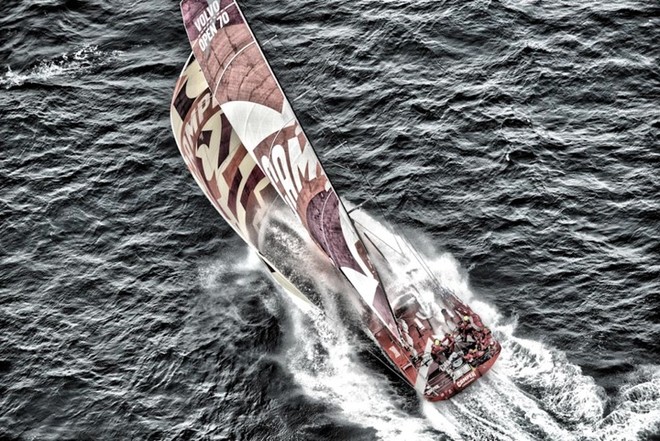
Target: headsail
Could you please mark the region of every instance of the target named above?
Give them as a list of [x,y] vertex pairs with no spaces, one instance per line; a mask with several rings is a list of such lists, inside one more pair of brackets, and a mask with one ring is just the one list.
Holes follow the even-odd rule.
[[258,237],[262,221],[266,213],[279,197],[267,178],[248,153],[212,95],[207,85],[197,61],[191,55],[176,86],[172,104],[171,115],[172,128],[184,160],[196,181],[213,205],[243,239],[255,250],[259,251]]
[[292,110],[236,2],[231,0],[183,0],[181,7],[187,32],[195,55],[215,99],[243,145],[286,203],[296,214],[313,239],[355,288],[364,301],[396,338],[400,338],[395,318],[376,271],[369,259],[365,248]]
[[170,111],[172,128],[176,142],[187,165],[201,189],[222,216],[266,264],[272,276],[298,306],[305,310],[314,310],[316,306],[289,279],[290,274],[272,262],[273,252],[265,243],[268,212],[286,209],[277,192],[246,150],[213,97],[195,58],[191,55],[176,85]]

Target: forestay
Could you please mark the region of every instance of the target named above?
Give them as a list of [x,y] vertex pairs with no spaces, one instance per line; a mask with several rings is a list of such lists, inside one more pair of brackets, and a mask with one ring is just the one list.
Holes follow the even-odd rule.
[[364,301],[396,338],[400,338],[395,319],[379,278],[356,231],[348,214],[340,201],[268,64],[238,5],[232,0],[183,0],[181,7],[188,35],[196,58],[217,103],[248,153],[273,185],[280,196],[297,215],[311,237],[353,285]]

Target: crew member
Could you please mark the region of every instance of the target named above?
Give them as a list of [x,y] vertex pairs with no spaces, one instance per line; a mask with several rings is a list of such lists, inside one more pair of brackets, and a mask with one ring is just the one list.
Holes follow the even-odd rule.
[[447,309],[443,308],[441,312],[445,321],[446,325],[450,332],[454,331],[456,327],[456,324],[454,320],[451,316]]
[[475,348],[471,349],[463,356],[464,361],[469,364],[472,365],[474,364],[475,360]]
[[467,336],[473,328],[469,316],[465,315],[462,320],[458,327],[460,333],[465,339]]
[[439,365],[443,363],[447,360],[445,353],[447,349],[437,337],[434,341],[433,346],[431,351],[431,355],[434,361]]
[[475,366],[479,364],[482,360],[486,354],[485,350],[481,349],[476,349],[474,352],[474,364]]
[[445,346],[450,353],[455,351],[455,341],[454,337],[450,334],[446,333],[444,338],[442,342],[443,346]]
[[477,340],[477,348],[482,349],[486,348],[491,340],[491,333],[489,329],[490,328],[484,327],[479,331],[475,332],[476,342]]

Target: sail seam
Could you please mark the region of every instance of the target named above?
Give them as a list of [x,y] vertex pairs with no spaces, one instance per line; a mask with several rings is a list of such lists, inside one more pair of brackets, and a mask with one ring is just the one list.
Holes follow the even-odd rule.
[[252,41],[252,42],[248,44],[238,51],[229,61],[223,70],[220,76],[218,78],[217,76],[217,81],[216,86],[214,90],[213,95],[216,96],[217,91],[222,82],[222,79],[233,62],[238,56],[248,48],[253,45],[256,44],[256,41]]

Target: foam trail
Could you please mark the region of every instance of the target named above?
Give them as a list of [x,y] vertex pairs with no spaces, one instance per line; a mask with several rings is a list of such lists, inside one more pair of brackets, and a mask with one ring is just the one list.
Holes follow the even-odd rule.
[[642,438],[646,439],[657,439],[660,434],[660,366],[645,365],[640,367],[628,376],[627,383],[620,388],[618,396],[614,400],[614,409],[607,415],[591,427],[583,428],[584,433],[593,433],[593,439],[600,440],[622,441],[641,438],[639,437],[654,435],[654,438]]
[[433,289],[435,282],[450,290],[467,303],[488,323],[503,347],[500,359],[485,377],[449,401],[434,404],[423,401],[422,410],[434,428],[454,439],[479,440],[485,439],[504,440],[633,440],[650,433],[657,433],[660,425],[660,366],[649,366],[631,379],[631,384],[622,388],[613,410],[606,415],[609,402],[604,390],[596,384],[593,378],[583,375],[579,367],[569,362],[562,352],[535,341],[515,337],[516,323],[502,317],[494,307],[478,299],[469,287],[468,277],[449,253],[441,253],[427,246],[422,257],[428,264],[428,271],[421,270],[416,251],[406,245],[405,236],[392,234],[387,227],[360,211],[356,216],[359,222],[391,246],[380,247],[381,251],[392,250],[386,259],[394,265],[393,272],[400,276],[398,282],[402,291],[415,287],[424,301],[430,304],[442,301],[442,294]]
[[[376,374],[360,364],[354,357],[355,347],[347,338],[341,327],[336,325],[340,321],[331,319],[326,316],[307,317],[294,310],[293,315],[298,340],[296,344],[286,355],[296,380],[305,390],[306,394],[323,402],[333,404],[340,409],[347,420],[375,430],[380,440],[402,440],[400,439],[435,440],[437,436],[424,418],[412,416],[401,410],[401,399],[394,396],[387,379]],[[319,351],[319,345],[323,346],[323,351]]]
[[632,384],[623,388],[613,410],[606,416],[609,401],[604,391],[591,377],[584,375],[579,367],[569,362],[564,353],[541,343],[515,336],[516,324],[500,315],[495,308],[477,299],[453,258],[446,254],[437,254],[430,264],[443,284],[472,306],[492,328],[503,349],[500,358],[491,371],[477,383],[447,402],[423,404],[424,413],[438,430],[447,430],[447,424],[452,424],[452,432],[458,432],[463,439],[526,440],[546,439],[551,440],[636,440],[649,433],[657,433],[660,422],[660,366],[650,366],[631,378]]
[[10,66],[7,66],[7,72],[0,79],[0,86],[7,88],[22,86],[23,84],[33,82],[46,82],[54,78],[71,76],[84,73],[93,68],[101,66],[108,63],[121,54],[120,51],[107,52],[99,50],[97,46],[85,46],[80,49],[72,53],[66,53],[53,60],[43,60],[37,65],[25,72],[12,70]]
[[[415,286],[425,302],[441,301],[443,297],[432,290],[435,280],[468,303],[489,325],[502,345],[503,350],[499,360],[487,375],[448,402],[430,403],[419,399],[422,417],[403,412],[404,404],[392,386],[391,381],[363,365],[354,356],[357,348],[347,335],[336,310],[335,293],[327,292],[329,286],[337,287],[335,282],[313,271],[316,288],[322,295],[325,314],[305,315],[291,305],[294,340],[290,349],[283,355],[282,364],[288,366],[294,377],[309,396],[338,408],[347,420],[374,429],[381,440],[435,440],[441,433],[454,440],[589,440],[598,441],[642,439],[645,434],[657,432],[660,424],[660,367],[647,366],[632,375],[613,404],[591,377],[583,375],[579,367],[570,363],[562,352],[537,342],[515,336],[516,324],[500,315],[494,307],[478,299],[470,289],[467,277],[451,254],[427,250],[425,258],[433,274],[420,270],[414,256],[399,247],[396,256],[388,256],[394,273],[402,275],[397,281],[401,292]],[[280,242],[290,245],[298,259],[306,254],[300,249],[300,237],[286,237],[290,232],[281,232]],[[359,220],[385,238],[384,226],[362,214]],[[245,263],[251,269],[260,267],[257,256]],[[301,264],[299,268],[310,269]]]
[[305,314],[291,304],[290,309],[294,336],[292,346],[283,354],[282,364],[288,366],[297,381],[308,395],[326,404],[330,404],[341,410],[342,416],[351,422],[373,428],[380,439],[393,441],[402,439],[429,440],[437,439],[435,432],[424,418],[412,416],[401,410],[403,406],[402,398],[396,396],[387,379],[361,364],[355,357],[356,347],[349,337],[337,310],[336,293],[327,291],[329,286],[341,290],[342,282],[334,271],[324,271],[323,265],[328,265],[326,258],[309,259],[309,252],[303,252],[298,234],[307,234],[290,228],[280,229],[273,223],[271,233],[278,235],[277,241],[292,250],[288,255],[290,259],[304,259],[298,266],[304,273],[314,274],[313,285],[322,298],[324,312]]

